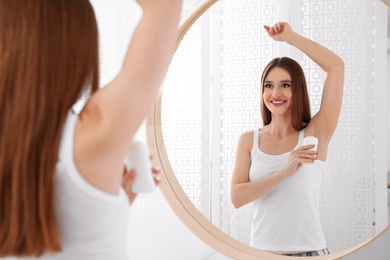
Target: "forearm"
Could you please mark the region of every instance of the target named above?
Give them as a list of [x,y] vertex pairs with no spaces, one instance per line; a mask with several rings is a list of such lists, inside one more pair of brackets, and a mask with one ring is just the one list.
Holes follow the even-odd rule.
[[235,208],[239,208],[261,197],[270,191],[274,188],[280,183],[287,178],[287,175],[282,172],[284,170],[281,170],[266,177],[261,179],[254,182],[242,183],[233,185],[231,191],[231,200]]
[[[176,39],[178,35],[178,31],[181,9],[181,0],[174,0],[175,4],[169,5],[172,1],[162,0],[156,1],[152,0],[148,1],[148,6],[144,7],[142,16],[132,36],[122,68],[117,76],[104,88],[94,97],[97,105],[97,110],[104,125],[104,135],[107,134],[113,137],[109,146],[115,147],[123,144],[124,138],[129,142],[141,123],[150,112],[156,100],[176,47]],[[130,143],[128,143],[123,146],[123,154]]]
[[136,81],[143,80],[140,85],[154,87],[160,84],[166,73],[175,49],[175,44],[177,36],[181,10],[181,1],[156,1],[156,3],[162,3],[146,7],[143,10],[142,16],[133,34],[123,65],[123,73],[132,72],[132,78],[136,77]]
[[[296,47],[306,54],[326,72],[326,76],[322,93],[321,105],[318,111],[309,125],[307,129],[312,129],[325,145],[326,147],[336,128],[341,107],[343,94],[344,70],[344,62],[339,56],[324,46],[294,32],[285,37],[286,42]],[[326,148],[321,153],[321,158],[326,158]]]
[[305,37],[294,32],[288,38],[287,36],[286,42],[295,47],[299,49],[312,59],[316,63],[326,72],[337,71],[344,66],[343,60],[336,54],[327,48],[320,44],[312,40]]

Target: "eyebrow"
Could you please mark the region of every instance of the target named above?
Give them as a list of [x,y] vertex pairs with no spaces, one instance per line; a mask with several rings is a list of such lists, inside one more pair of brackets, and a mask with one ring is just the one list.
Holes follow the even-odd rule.
[[[281,83],[290,83],[291,85],[291,81],[289,80],[282,80]],[[272,81],[266,80],[268,81],[264,81],[264,83],[273,83],[273,81]]]

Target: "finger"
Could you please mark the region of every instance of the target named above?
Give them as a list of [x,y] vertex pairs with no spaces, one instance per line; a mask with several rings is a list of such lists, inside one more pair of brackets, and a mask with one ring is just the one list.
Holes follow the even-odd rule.
[[292,155],[295,161],[298,163],[302,162],[304,160],[311,160],[309,161],[317,160],[317,155],[318,153],[314,151],[309,150],[307,151],[295,151]]
[[312,159],[306,158],[305,159],[301,159],[300,164],[307,163],[314,163],[316,160],[316,158],[310,158]]
[[303,151],[297,151],[294,155],[295,157],[300,158],[315,158],[318,154],[318,152],[311,150],[305,150]]
[[280,31],[279,27],[277,23],[275,23],[273,27],[275,34],[278,34]]
[[160,183],[161,179],[160,168],[158,167],[152,167],[152,172],[155,183],[157,186]]
[[129,199],[130,204],[132,204],[136,198],[137,196],[137,194],[136,194],[131,191],[131,187],[132,187],[136,176],[136,172],[134,169],[130,169],[132,170],[126,172],[123,179],[122,186],[125,190]]
[[137,194],[131,193],[132,194],[128,194],[130,205],[133,204],[133,203],[135,200],[137,196]]
[[153,176],[155,184],[158,185],[160,183],[161,179],[161,175],[159,171],[157,172],[153,172]]
[[315,146],[314,144],[310,144],[308,145],[304,145],[300,147],[297,149],[295,150],[298,151],[305,151],[313,149]]
[[158,184],[159,186],[160,181],[161,183],[161,178],[160,174],[155,174],[157,175],[153,175],[154,181],[157,187]]
[[160,168],[158,167],[152,167],[152,173],[156,174],[160,173]]
[[318,153],[314,151],[308,150],[307,152],[299,153],[297,156],[301,158],[316,158],[318,154]]
[[272,27],[270,27],[266,25],[264,25],[264,28],[269,36],[272,37],[273,36],[272,33]]
[[127,174],[125,175],[124,176],[122,182],[122,186],[126,191],[127,193],[130,190],[131,186],[131,180],[129,179],[129,175]]
[[283,27],[282,28],[282,23],[280,22],[279,21],[276,25],[277,28],[279,32],[282,31]]
[[296,166],[296,170],[297,170],[304,164],[311,164],[315,162],[317,160],[313,158],[309,159],[310,158],[299,158],[295,160],[294,159],[294,163]]
[[126,171],[126,172],[123,176],[123,184],[125,188],[129,188],[129,186],[131,186],[135,179],[135,175],[136,176],[135,170],[129,170],[131,171]]
[[136,175],[136,171],[134,169],[130,169],[132,170],[128,171],[128,177],[131,182],[133,182],[135,179]]
[[122,184],[123,188],[127,191],[131,186],[131,182],[132,184],[129,173],[126,169],[126,172],[125,170],[122,176]]
[[129,201],[129,202],[131,206],[137,197],[137,194],[130,191],[130,188],[127,192],[127,194]]

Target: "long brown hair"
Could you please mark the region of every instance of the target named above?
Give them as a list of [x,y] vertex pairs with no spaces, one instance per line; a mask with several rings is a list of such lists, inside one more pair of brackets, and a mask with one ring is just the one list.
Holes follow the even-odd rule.
[[61,250],[60,233],[55,213],[54,200],[53,176],[58,158],[59,142],[63,125],[68,111],[81,95],[94,92],[98,87],[99,72],[98,67],[98,34],[96,20],[93,9],[88,0],[0,0],[0,184],[0,257],[9,256],[35,256],[47,252],[54,253]]
[[310,122],[311,118],[310,103],[308,94],[306,81],[304,73],[300,65],[294,60],[285,56],[280,58],[276,58],[270,61],[265,68],[262,74],[261,81],[261,113],[263,121],[264,126],[269,124],[272,119],[272,115],[270,111],[266,106],[262,97],[264,90],[264,82],[267,76],[271,69],[275,67],[279,67],[284,69],[290,74],[292,82],[292,107],[291,111],[292,115],[292,124],[294,129],[298,131],[302,129]]

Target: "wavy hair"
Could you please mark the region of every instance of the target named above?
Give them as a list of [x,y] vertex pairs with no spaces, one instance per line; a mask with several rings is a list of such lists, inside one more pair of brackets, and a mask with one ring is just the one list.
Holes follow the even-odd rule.
[[88,0],[0,0],[0,101],[2,105],[0,110],[0,256],[38,256],[45,252],[54,253],[61,250],[60,232],[55,213],[53,178],[58,157],[59,143],[63,126],[68,112],[76,101],[83,95],[89,95],[97,90],[99,74],[98,63],[98,31],[94,11]]

